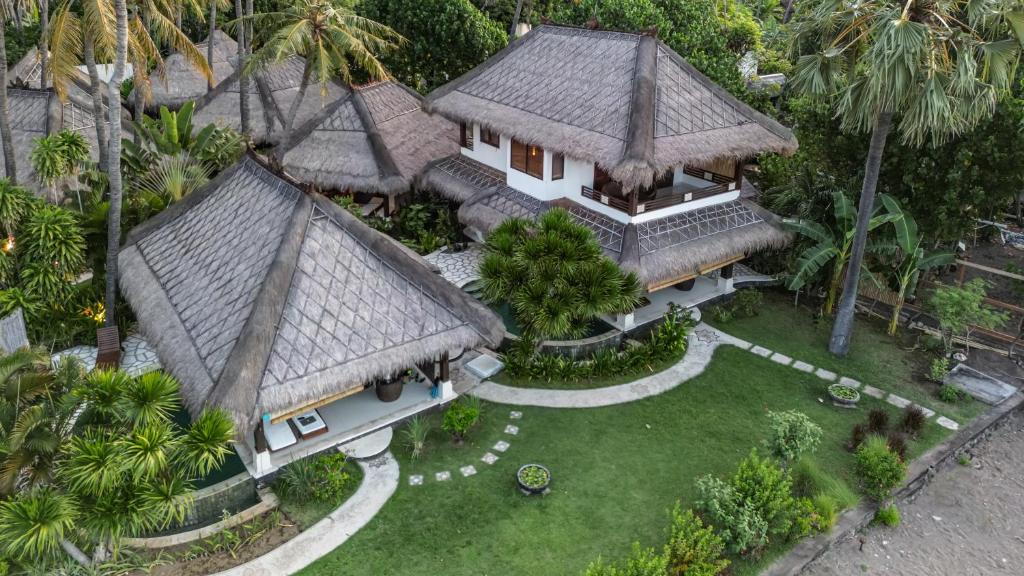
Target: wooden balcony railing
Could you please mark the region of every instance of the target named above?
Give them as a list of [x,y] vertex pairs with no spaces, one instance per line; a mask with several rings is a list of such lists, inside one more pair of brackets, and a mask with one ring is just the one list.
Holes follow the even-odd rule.
[[[736,182],[720,175],[713,175],[725,180],[704,188],[697,188],[687,185],[681,185],[658,189],[653,197],[647,199],[642,202],[636,201],[629,197],[625,198],[607,195],[586,186],[581,187],[581,196],[606,205],[633,216],[660,209],[721,194],[736,191],[739,187]],[[703,178],[703,172],[701,175],[691,174],[695,176]]]

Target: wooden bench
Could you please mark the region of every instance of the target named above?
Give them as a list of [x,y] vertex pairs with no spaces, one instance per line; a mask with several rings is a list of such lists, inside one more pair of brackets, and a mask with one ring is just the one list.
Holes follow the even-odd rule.
[[117,326],[107,326],[97,329],[97,347],[96,368],[101,369],[117,369],[119,365],[121,351],[118,330]]

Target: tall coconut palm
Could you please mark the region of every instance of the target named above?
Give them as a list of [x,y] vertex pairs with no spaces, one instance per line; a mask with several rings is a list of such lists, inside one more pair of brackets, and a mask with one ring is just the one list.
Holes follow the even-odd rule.
[[0,139],[3,151],[6,176],[11,182],[17,184],[17,170],[9,115],[8,94],[7,87],[8,83],[7,72],[8,64],[6,50],[6,34],[5,29],[9,11],[9,5],[8,0],[4,0],[0,5]]
[[[215,46],[214,37],[217,30],[217,17],[219,9],[227,9],[230,5],[230,0],[207,0],[209,12],[208,15],[208,28],[207,51],[206,55],[207,61],[212,66]],[[213,89],[214,85],[214,78],[211,76],[208,81],[208,91]]]
[[120,87],[124,78],[129,42],[128,10],[126,0],[113,0],[115,19],[114,64],[112,77],[109,82],[110,126],[110,140],[108,144],[108,189],[109,193],[108,224],[106,259],[105,294],[104,300],[106,315],[104,320],[105,326],[116,326],[116,314],[118,271],[118,260],[121,230],[121,212],[123,196],[122,179],[119,160],[121,156],[121,125],[119,112],[120,106],[114,103],[120,103]]
[[[244,137],[251,138],[251,126],[250,121],[251,111],[249,101],[250,80],[247,74],[239,74],[239,81],[240,130]],[[239,25],[236,29],[237,59],[239,69],[244,69],[246,64],[249,52],[247,48],[247,42],[251,40],[251,35],[247,26]],[[242,0],[235,0],[234,5],[236,20],[244,19],[247,14]]]
[[845,130],[872,133],[859,200],[860,208],[848,273],[829,345],[831,353],[846,355],[852,337],[857,290],[882,157],[889,132],[895,126],[906,144],[940,143],[971,129],[982,119],[993,114],[997,98],[1009,88],[1024,39],[1024,8],[1019,0],[869,0],[862,2],[818,0],[795,25],[794,45],[798,55],[791,86],[807,94],[831,98]]
[[350,8],[329,0],[298,0],[279,12],[248,15],[243,19],[259,34],[262,45],[244,65],[243,74],[250,74],[267,66],[297,55],[306,59],[298,92],[285,117],[281,151],[285,148],[291,136],[297,112],[312,81],[319,83],[322,95],[326,96],[328,83],[339,75],[345,82],[351,82],[350,62],[361,68],[373,79],[385,79],[389,74],[377,57],[405,40],[389,27],[358,15]]

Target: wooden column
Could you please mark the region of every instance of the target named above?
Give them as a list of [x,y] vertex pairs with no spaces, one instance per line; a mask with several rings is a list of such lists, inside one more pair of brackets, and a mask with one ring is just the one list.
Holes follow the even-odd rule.
[[633,216],[637,215],[638,201],[638,197],[639,191],[635,190],[630,194],[629,203],[629,215]]
[[440,359],[440,373],[438,378],[439,382],[445,382],[450,380],[450,376],[449,355],[447,351],[442,353]]
[[734,272],[734,264],[728,264],[720,269],[720,274],[721,278],[728,279],[732,279]]
[[263,424],[261,420],[254,431],[254,442],[257,453],[264,453],[268,451],[267,441],[263,431]]

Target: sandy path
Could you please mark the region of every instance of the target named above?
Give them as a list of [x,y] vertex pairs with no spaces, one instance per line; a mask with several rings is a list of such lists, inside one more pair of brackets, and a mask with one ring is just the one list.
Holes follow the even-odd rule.
[[915,501],[900,506],[904,522],[897,528],[872,527],[862,534],[865,541],[862,552],[857,538],[840,543],[810,566],[804,573],[815,576],[879,574],[926,576],[1024,575],[1024,416],[1018,413],[986,443],[975,449],[975,457],[971,465],[944,469],[934,481],[919,494]]

